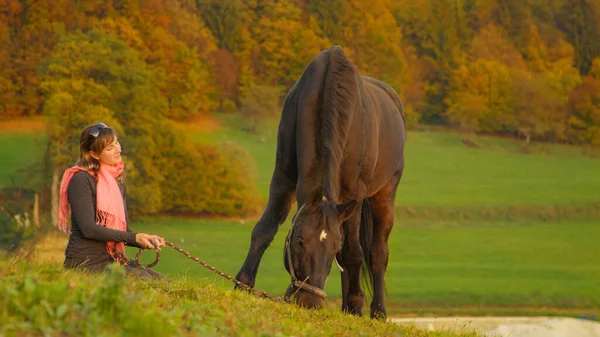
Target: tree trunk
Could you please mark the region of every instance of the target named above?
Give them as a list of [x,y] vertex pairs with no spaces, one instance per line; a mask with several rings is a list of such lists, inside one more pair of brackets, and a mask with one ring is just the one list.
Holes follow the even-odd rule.
[[40,227],[39,212],[39,195],[36,191],[34,201],[33,215],[33,219],[34,225],[38,228]]
[[59,170],[56,166],[53,171],[51,189],[51,221],[53,226],[58,227],[58,218],[59,196]]

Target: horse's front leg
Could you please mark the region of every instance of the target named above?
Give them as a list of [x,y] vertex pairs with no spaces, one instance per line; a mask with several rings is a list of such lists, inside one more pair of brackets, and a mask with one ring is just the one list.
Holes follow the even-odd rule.
[[271,181],[269,200],[265,211],[255,226],[252,233],[250,246],[245,261],[236,276],[237,280],[252,287],[254,287],[257,272],[262,256],[272,241],[280,226],[285,220],[290,210],[293,200],[296,184],[285,176],[281,171],[276,168]]
[[343,260],[343,258],[342,251],[341,251],[336,254],[337,258],[343,269],[344,270],[340,272],[341,279],[342,295],[342,309],[343,313],[348,311],[348,307],[347,300],[349,288],[349,279],[347,270],[348,268],[345,264]]
[[362,316],[362,308],[364,304],[364,294],[360,284],[360,272],[363,261],[363,252],[359,240],[360,212],[360,208],[345,221],[343,225],[345,233],[345,237],[344,244],[342,248],[342,265],[344,268],[342,275],[342,286],[344,295],[342,307],[342,311],[358,316]]

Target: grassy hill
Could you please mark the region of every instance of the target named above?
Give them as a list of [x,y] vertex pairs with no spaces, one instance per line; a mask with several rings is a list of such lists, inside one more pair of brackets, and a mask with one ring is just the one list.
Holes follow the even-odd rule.
[[44,264],[24,263],[14,258],[0,258],[0,294],[0,336],[142,336],[146,337],[187,336],[418,336],[438,336],[443,337],[476,336],[476,333],[428,332],[417,329],[413,326],[403,326],[355,317],[328,310],[303,310],[289,304],[256,298],[249,294],[223,287],[203,279],[174,278],[170,282],[127,278],[121,268],[115,268],[107,275],[98,276],[72,271],[65,271],[57,264]]
[[[600,250],[596,242],[600,234],[600,227],[593,221],[567,222],[534,222],[477,224],[454,226],[434,222],[418,227],[400,224],[394,228],[390,238],[390,259],[386,280],[388,295],[388,313],[394,316],[468,315],[564,315],[571,316],[600,314],[600,291],[597,286],[600,279],[600,266],[596,263]],[[249,246],[253,222],[201,219],[151,218],[130,224],[138,232],[156,233],[213,266],[232,276],[239,270]],[[274,296],[282,296],[290,280],[282,261],[284,239],[289,227],[289,220],[281,228],[262,259],[255,288]],[[233,287],[231,283],[167,246],[161,253],[161,261],[154,269],[171,276],[195,280],[204,279],[229,289]],[[64,259],[66,235],[58,233],[43,241],[38,247],[37,257],[60,262]],[[326,304],[332,311],[340,307],[341,288],[339,272],[333,266],[325,288],[328,297]],[[148,263],[154,259],[153,252],[143,252],[141,262]],[[127,256],[134,257],[138,250],[127,247]]]

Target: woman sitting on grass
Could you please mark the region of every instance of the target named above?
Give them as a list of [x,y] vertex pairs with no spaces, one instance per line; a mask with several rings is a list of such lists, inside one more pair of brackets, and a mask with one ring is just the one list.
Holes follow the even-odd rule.
[[127,226],[126,193],[123,171],[124,164],[121,158],[121,147],[113,130],[102,123],[85,127],[80,135],[80,156],[77,164],[65,171],[60,186],[59,227],[66,232],[69,212],[71,216],[71,226],[69,240],[65,252],[65,268],[81,267],[94,272],[102,271],[110,264],[116,262],[124,266],[128,274],[144,277],[163,278],[162,274],[152,270],[140,267],[135,261],[129,261],[125,255],[124,245],[154,249],[164,247],[164,239],[158,236],[132,232]]

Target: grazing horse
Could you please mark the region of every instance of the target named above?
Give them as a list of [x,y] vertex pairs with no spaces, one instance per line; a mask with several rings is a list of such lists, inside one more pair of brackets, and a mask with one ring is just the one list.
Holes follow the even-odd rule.
[[361,316],[365,293],[361,288],[361,268],[363,282],[372,293],[371,317],[385,319],[386,313],[384,301],[385,286],[384,277],[388,261],[388,238],[393,227],[395,194],[404,168],[404,149],[406,134],[402,103],[395,91],[383,82],[360,74],[338,45],[318,54],[308,65],[285,99],[278,131],[275,168],[272,177],[267,208],[253,229],[249,251],[236,279],[253,287],[261,257],[288,215],[295,196],[299,208],[293,219],[284,250],[284,264],[292,278],[291,290],[295,293],[295,302],[309,308],[322,306],[325,296],[323,289],[334,259],[342,271],[343,311]]

